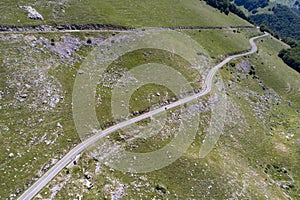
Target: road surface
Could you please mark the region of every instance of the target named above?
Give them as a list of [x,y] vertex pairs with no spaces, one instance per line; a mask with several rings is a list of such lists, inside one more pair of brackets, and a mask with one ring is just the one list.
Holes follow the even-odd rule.
[[118,130],[135,123],[147,118],[151,117],[157,114],[186,103],[196,99],[207,94],[211,91],[212,85],[213,77],[217,71],[219,69],[227,63],[232,60],[237,58],[255,53],[257,51],[257,47],[254,42],[254,40],[269,35],[265,31],[264,35],[254,37],[249,40],[252,48],[249,52],[244,53],[230,56],[210,70],[208,75],[206,78],[203,91],[199,93],[193,95],[179,100],[166,106],[162,107],[128,120],[115,125],[107,129],[100,131],[93,136],[84,141],[72,149],[41,177],[30,187],[17,199],[22,200],[27,200],[31,199],[49,183],[52,179],[72,161],[74,160],[76,156],[82,152],[88,147],[101,139],[106,136]]

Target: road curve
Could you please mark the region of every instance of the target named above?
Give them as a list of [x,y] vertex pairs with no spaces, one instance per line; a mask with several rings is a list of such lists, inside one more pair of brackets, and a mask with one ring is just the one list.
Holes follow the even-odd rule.
[[213,77],[217,71],[219,69],[227,63],[232,60],[237,58],[255,53],[257,51],[257,47],[254,42],[254,40],[269,35],[265,31],[265,34],[251,38],[249,41],[251,45],[252,49],[248,52],[227,57],[227,58],[217,65],[210,70],[207,77],[204,85],[204,89],[202,92],[186,97],[168,105],[154,110],[123,122],[98,132],[98,133],[79,144],[71,150],[60,160],[41,177],[30,187],[17,199],[22,200],[27,200],[31,199],[49,183],[52,179],[72,161],[74,160],[76,156],[82,152],[88,147],[101,139],[106,136],[118,130],[137,122],[150,117],[157,114],[191,101],[207,94],[211,91]]

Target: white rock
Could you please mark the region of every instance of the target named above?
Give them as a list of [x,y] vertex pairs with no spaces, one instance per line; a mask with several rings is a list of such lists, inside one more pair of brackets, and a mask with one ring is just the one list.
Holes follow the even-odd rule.
[[22,98],[25,98],[29,95],[25,94],[20,94],[21,99]]
[[11,153],[9,155],[10,158],[14,157],[14,155],[15,154]]
[[25,11],[29,12],[28,13],[28,18],[38,20],[43,20],[43,16],[39,13],[33,8],[30,6],[18,6]]
[[94,186],[93,185],[90,181],[86,180],[86,184],[85,184],[88,189],[90,189]]
[[84,71],[82,70],[78,70],[78,74],[84,74]]
[[59,128],[63,128],[63,127],[58,121],[57,126]]

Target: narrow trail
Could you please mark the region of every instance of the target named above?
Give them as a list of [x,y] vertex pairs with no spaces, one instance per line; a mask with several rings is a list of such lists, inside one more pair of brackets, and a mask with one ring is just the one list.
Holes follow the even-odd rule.
[[128,120],[115,125],[104,130],[99,131],[93,136],[82,142],[72,149],[41,177],[30,187],[17,199],[22,200],[27,200],[31,199],[43,189],[52,179],[72,161],[74,160],[76,156],[82,152],[87,148],[103,138],[108,135],[118,130],[142,120],[153,116],[170,109],[181,105],[194,100],[209,93],[211,90],[214,76],[219,69],[232,60],[237,58],[255,53],[257,51],[257,47],[254,42],[254,40],[269,35],[265,32],[263,35],[257,36],[249,39],[250,44],[252,48],[249,52],[239,54],[230,56],[217,65],[212,68],[209,72],[207,76],[205,81],[204,90],[199,93],[186,97],[168,105],[162,107]]
[[[137,28],[117,26],[90,24],[91,25],[64,25],[53,27],[44,25],[40,26],[25,27],[19,26],[21,27],[15,26],[1,26],[0,24],[0,34],[18,34],[43,33],[78,33],[83,32],[81,33],[90,32],[132,32],[137,30],[138,29],[144,29],[142,28]],[[252,26],[239,26],[217,27],[210,27],[190,26],[180,26],[176,27],[166,27],[161,29],[181,30],[193,30],[197,31],[202,30],[226,30],[247,29],[255,29],[258,27]]]

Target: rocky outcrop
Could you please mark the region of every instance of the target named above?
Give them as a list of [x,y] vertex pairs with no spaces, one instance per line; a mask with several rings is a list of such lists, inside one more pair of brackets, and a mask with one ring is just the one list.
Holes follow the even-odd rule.
[[4,25],[0,25],[0,32],[21,32],[25,31],[36,32],[58,31],[77,30],[114,30],[119,31],[126,30],[130,30],[134,29],[131,27],[127,27],[114,25],[106,24],[71,24],[69,25],[60,25],[52,26],[46,25],[28,26],[24,26]]
[[55,27],[59,30],[105,30],[129,30],[133,28],[121,26],[108,24],[71,24],[69,25],[58,25]]
[[[38,32],[57,31],[61,31],[76,30],[80,31],[84,30],[88,31],[89,30],[109,30],[122,31],[131,30],[135,29],[132,27],[128,27],[116,25],[108,24],[60,24],[62,25],[51,26],[47,25],[29,26],[15,26],[11,25],[3,26],[0,25],[0,32],[18,32],[27,31]],[[204,30],[221,30],[240,29],[238,28],[245,29],[252,29],[257,27],[251,26],[240,26],[218,27],[205,27],[195,26],[191,27],[185,26],[179,26],[177,27],[169,27],[170,29],[177,30],[199,30],[203,29]]]
[[19,6],[19,8],[21,8],[23,10],[28,12],[28,18],[36,20],[43,20],[43,16],[39,13],[33,8],[30,6]]

